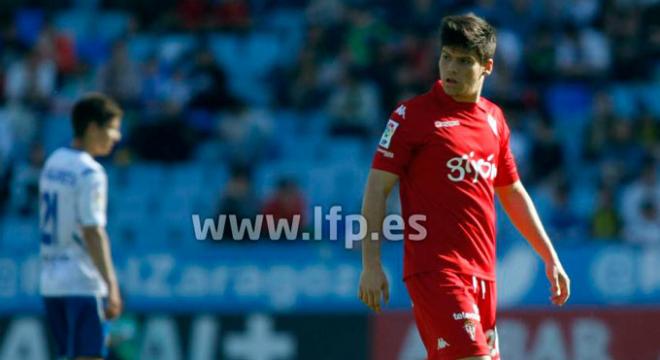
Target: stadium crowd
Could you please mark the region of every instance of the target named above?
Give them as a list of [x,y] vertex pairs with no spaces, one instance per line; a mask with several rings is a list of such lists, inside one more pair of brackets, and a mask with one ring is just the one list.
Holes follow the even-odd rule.
[[[279,172],[276,164],[298,162],[298,173],[311,173],[325,167],[353,161],[364,173],[389,114],[400,100],[428,90],[437,76],[437,27],[443,14],[471,11],[491,21],[499,30],[494,74],[486,81],[485,96],[502,105],[513,133],[512,145],[523,180],[529,185],[553,239],[559,244],[623,241],[641,245],[660,245],[660,38],[660,0],[572,0],[550,1],[512,0],[453,1],[285,0],[177,0],[161,1],[155,10],[151,1],[74,1],[52,2],[32,0],[3,7],[0,52],[0,208],[4,220],[35,217],[39,171],[48,152],[66,143],[67,116],[73,102],[86,91],[101,91],[115,97],[126,110],[124,140],[106,163],[110,171],[145,164],[196,164],[227,169],[228,175],[213,188],[212,211],[251,217],[262,210],[286,218],[317,203],[324,183],[305,184],[305,180]],[[325,197],[339,200],[351,186],[357,204],[364,182],[346,179]],[[274,178],[264,192],[256,188],[264,177]],[[111,200],[124,195],[110,185]]]

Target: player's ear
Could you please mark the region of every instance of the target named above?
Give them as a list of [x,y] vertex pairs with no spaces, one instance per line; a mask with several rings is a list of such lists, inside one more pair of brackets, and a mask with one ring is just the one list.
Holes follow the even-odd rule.
[[494,60],[491,58],[490,58],[486,60],[487,61],[483,64],[484,68],[483,75],[490,75],[492,72],[494,64]]

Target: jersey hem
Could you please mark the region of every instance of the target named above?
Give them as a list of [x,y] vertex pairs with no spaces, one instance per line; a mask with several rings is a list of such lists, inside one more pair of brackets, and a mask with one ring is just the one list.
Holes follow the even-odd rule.
[[489,274],[479,271],[475,271],[471,272],[458,270],[449,268],[445,268],[441,269],[422,270],[412,271],[404,274],[402,279],[404,282],[411,277],[422,274],[432,273],[436,273],[449,272],[455,274],[468,276],[472,276],[476,277],[481,280],[493,281],[494,283],[496,280],[496,276],[493,274]]

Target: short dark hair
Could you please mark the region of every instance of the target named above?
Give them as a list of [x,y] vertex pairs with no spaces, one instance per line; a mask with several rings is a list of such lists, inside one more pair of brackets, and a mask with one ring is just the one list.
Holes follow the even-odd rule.
[[464,15],[457,15],[447,16],[442,19],[441,32],[441,46],[447,46],[460,48],[476,52],[480,62],[484,63],[489,59],[494,57],[496,46],[496,32],[494,27],[485,20],[471,13]]
[[72,122],[74,137],[79,138],[83,137],[88,127],[91,123],[95,123],[102,128],[114,118],[123,116],[123,112],[118,104],[114,100],[107,96],[100,93],[90,93],[81,98],[74,104],[72,112]]

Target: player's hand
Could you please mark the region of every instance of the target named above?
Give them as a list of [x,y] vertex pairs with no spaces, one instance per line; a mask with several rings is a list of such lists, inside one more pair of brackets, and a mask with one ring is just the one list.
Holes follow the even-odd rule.
[[388,281],[382,268],[382,266],[369,267],[365,267],[361,273],[358,298],[370,308],[376,312],[380,312],[381,308],[381,296],[383,297],[384,303],[389,303],[389,286]]
[[121,313],[123,309],[123,302],[120,295],[118,289],[109,291],[107,304],[105,310],[105,319],[111,320],[118,317]]
[[551,287],[550,289],[551,293],[550,299],[552,303],[558,306],[564,305],[570,296],[570,280],[563,267],[558,261],[554,262],[548,262],[546,265],[546,275],[550,283]]

